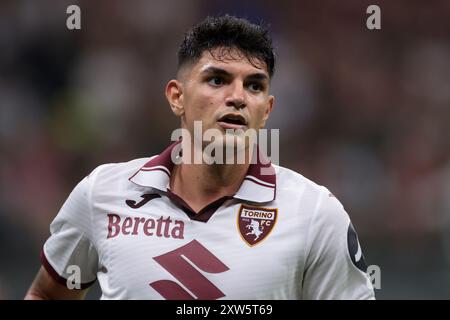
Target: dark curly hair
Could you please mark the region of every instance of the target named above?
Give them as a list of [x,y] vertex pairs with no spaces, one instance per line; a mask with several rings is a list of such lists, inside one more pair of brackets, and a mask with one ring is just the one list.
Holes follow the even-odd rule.
[[226,49],[237,49],[243,53],[251,63],[256,58],[266,63],[268,73],[271,78],[275,68],[275,55],[271,37],[267,26],[260,24],[254,24],[245,19],[227,15],[215,17],[207,17],[205,20],[194,26],[187,32],[178,52],[178,69],[185,65],[194,63],[198,61],[205,50],[211,51],[216,48],[223,47]]

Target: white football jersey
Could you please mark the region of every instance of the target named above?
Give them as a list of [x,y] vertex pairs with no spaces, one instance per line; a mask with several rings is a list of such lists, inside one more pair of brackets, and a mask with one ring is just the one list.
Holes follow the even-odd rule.
[[[186,203],[169,189],[169,180],[172,169],[171,152],[176,142],[158,156],[122,163],[101,165],[77,185],[50,226],[51,236],[46,242],[41,254],[41,261],[49,273],[63,285],[73,274],[73,270],[80,270],[82,287],[87,287],[98,279],[103,299],[367,299],[374,299],[374,292],[367,275],[364,260],[356,234],[342,205],[325,187],[319,186],[297,173],[276,165],[252,164],[238,192],[234,195],[217,200],[195,214]],[[261,174],[261,168],[271,170],[271,174]]]

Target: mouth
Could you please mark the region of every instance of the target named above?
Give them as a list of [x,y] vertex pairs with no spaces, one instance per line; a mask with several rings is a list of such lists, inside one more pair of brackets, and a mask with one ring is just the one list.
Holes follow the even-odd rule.
[[230,113],[231,114],[226,114],[224,115],[217,121],[220,126],[226,129],[242,129],[247,125],[247,121],[242,115],[238,114],[234,114]]

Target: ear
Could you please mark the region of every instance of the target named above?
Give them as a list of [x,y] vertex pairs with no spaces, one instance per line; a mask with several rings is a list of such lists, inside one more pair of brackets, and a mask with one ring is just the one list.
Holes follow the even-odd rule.
[[183,91],[183,86],[181,82],[177,80],[170,80],[167,84],[165,90],[166,97],[169,103],[174,114],[179,117],[183,115],[184,114]]
[[261,123],[261,128],[264,128],[265,124],[268,119],[271,112],[272,112],[273,106],[274,106],[275,98],[273,95],[269,95],[268,98],[268,100],[265,112],[264,113],[262,124]]

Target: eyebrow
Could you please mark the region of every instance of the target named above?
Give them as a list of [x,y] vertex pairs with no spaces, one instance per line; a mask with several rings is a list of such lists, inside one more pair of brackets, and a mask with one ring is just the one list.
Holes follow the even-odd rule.
[[[201,71],[201,74],[217,75],[221,75],[227,77],[232,77],[232,74],[225,70],[220,68],[214,67],[209,67]],[[262,81],[266,80],[269,81],[269,77],[264,73],[254,73],[247,76],[246,79],[256,80],[260,80]]]

